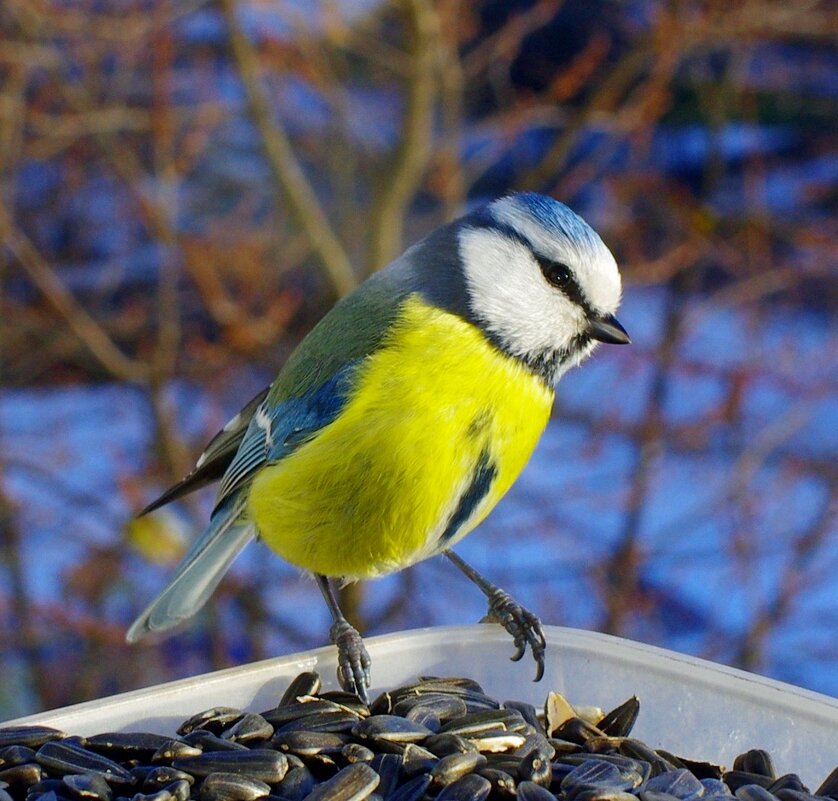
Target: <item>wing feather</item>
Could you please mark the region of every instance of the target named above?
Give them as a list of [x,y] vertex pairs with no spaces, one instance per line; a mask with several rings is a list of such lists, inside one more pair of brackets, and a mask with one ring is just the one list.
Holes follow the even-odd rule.
[[317,436],[318,432],[334,420],[344,406],[356,378],[357,371],[363,360],[358,359],[348,364],[313,391],[299,398],[293,398],[273,407],[269,396],[255,411],[236,455],[222,479],[217,500],[219,506],[248,483],[256,471],[266,464],[274,464],[305,443]]
[[144,515],[220,479],[227,470],[239,449],[253,415],[268,394],[270,386],[258,394],[213,437],[198,459],[195,468],[186,476],[145,507],[138,516]]

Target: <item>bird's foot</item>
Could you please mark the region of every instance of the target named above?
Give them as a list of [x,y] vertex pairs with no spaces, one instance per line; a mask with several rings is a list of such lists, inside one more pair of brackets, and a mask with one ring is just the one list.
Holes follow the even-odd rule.
[[368,689],[370,685],[370,674],[371,660],[358,631],[345,619],[340,619],[335,622],[330,629],[330,640],[338,648],[338,663],[337,676],[342,689],[357,694],[363,703],[369,704]]
[[511,657],[512,661],[519,661],[523,656],[528,645],[537,666],[535,681],[540,681],[544,672],[544,657],[546,642],[541,623],[538,617],[519,604],[507,592],[495,587],[489,596],[489,606],[487,615],[481,622],[497,622],[513,637],[516,653]]

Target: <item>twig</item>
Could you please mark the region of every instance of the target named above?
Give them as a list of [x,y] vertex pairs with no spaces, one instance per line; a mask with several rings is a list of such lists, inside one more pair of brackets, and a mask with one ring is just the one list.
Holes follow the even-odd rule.
[[438,52],[440,79],[442,144],[437,155],[438,167],[441,177],[439,190],[442,197],[444,221],[448,222],[454,219],[460,211],[466,195],[465,173],[461,153],[464,124],[464,95],[466,83],[460,56],[456,21],[462,12],[460,0],[452,0],[441,5],[441,16],[444,21],[440,31]]
[[539,163],[519,176],[515,185],[521,189],[542,189],[553,181],[565,166],[578,137],[596,113],[612,107],[646,66],[648,62],[647,42],[638,40],[637,44],[623,56],[600,85],[598,89],[584,107],[572,119],[557,138],[548,152]]
[[430,157],[433,138],[432,126],[434,105],[436,94],[437,43],[440,37],[438,16],[432,3],[427,0],[404,0],[404,11],[411,35],[411,74],[407,107],[403,124],[401,141],[393,157],[390,167],[384,171],[382,186],[374,205],[370,255],[372,269],[378,269],[396,256],[402,247],[403,227],[406,208],[418,188]]
[[260,83],[258,60],[253,46],[240,27],[235,14],[236,0],[221,0],[221,5],[228,27],[233,57],[246,92],[251,116],[261,136],[270,169],[292,213],[303,230],[313,249],[319,256],[337,292],[342,295],[352,290],[357,282],[349,257],[334,232],[295,154],[287,133],[272,117],[266,95]]
[[141,363],[125,355],[107,333],[64,286],[26,235],[16,227],[5,204],[0,199],[0,237],[53,308],[66,319],[69,327],[90,352],[113,376],[132,383],[143,383],[147,377],[147,368]]

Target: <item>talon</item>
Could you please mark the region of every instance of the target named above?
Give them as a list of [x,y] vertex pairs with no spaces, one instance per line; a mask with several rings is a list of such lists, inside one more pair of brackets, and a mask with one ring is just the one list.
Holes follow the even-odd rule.
[[371,660],[359,632],[344,619],[335,622],[330,630],[330,638],[332,642],[338,648],[338,662],[337,675],[339,683],[344,690],[355,693],[363,703],[369,704],[369,698],[367,690],[370,684],[370,674]]
[[519,604],[505,591],[496,589],[490,597],[489,609],[485,620],[496,621],[511,635],[516,649],[510,660],[517,662],[522,659],[528,646],[536,663],[536,674],[535,681],[540,681],[543,676],[545,668],[544,657],[546,641],[540,619]]

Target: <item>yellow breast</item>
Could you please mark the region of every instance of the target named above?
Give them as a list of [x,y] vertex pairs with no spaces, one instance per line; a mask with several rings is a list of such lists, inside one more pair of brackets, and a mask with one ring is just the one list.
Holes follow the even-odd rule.
[[[412,295],[384,344],[360,369],[357,385],[341,414],[312,440],[278,463],[260,470],[250,487],[249,510],[264,540],[287,561],[316,573],[351,578],[371,577],[401,569],[451,545],[475,527],[511,486],[531,454],[547,422],[554,392],[515,360],[497,351],[476,328],[454,315],[429,306]],[[477,465],[488,456],[493,467],[489,488],[454,532],[446,530],[472,480]],[[438,539],[444,534],[453,536],[442,544]]]

